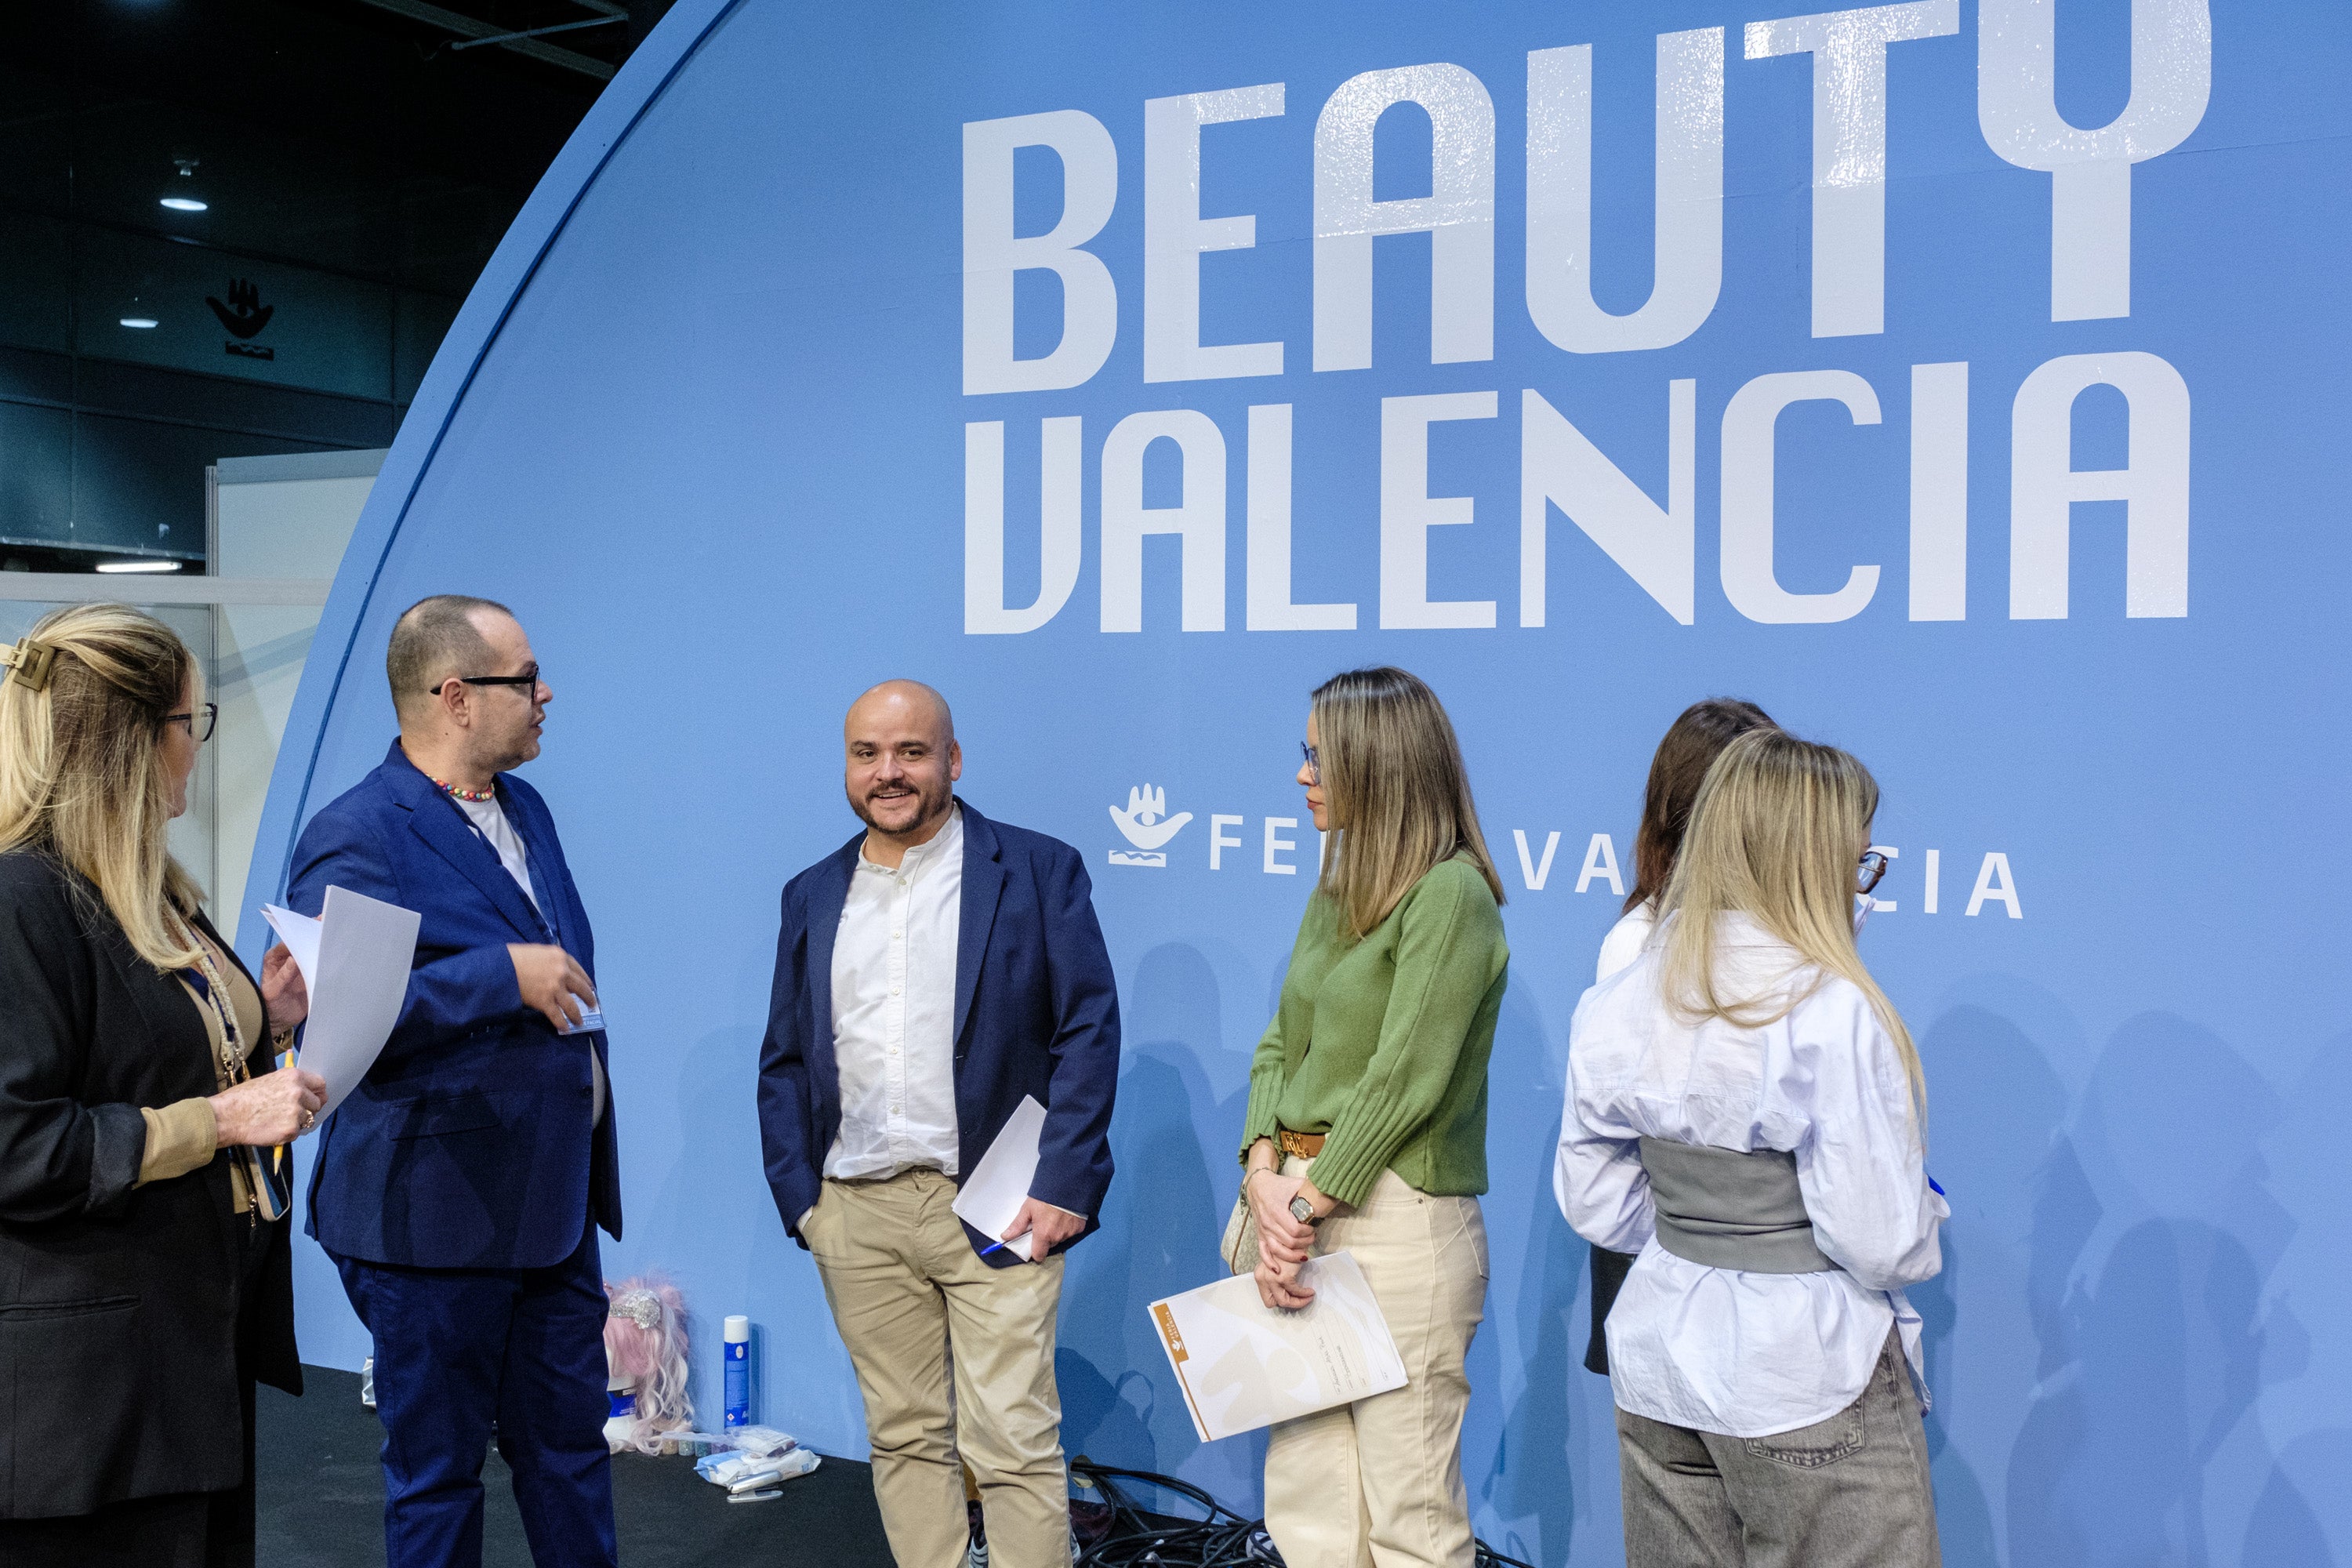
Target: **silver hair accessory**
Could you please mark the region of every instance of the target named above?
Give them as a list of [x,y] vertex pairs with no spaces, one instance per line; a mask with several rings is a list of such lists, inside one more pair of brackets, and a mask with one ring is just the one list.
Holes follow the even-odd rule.
[[661,1323],[663,1309],[658,1298],[649,1289],[638,1289],[627,1292],[614,1300],[608,1315],[628,1320],[646,1331],[656,1330]]

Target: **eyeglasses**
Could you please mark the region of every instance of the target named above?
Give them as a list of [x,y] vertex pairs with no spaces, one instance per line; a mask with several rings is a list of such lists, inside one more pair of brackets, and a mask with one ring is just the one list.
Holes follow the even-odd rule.
[[1872,849],[1863,855],[1857,867],[1856,889],[1859,894],[1869,894],[1880,881],[1888,868],[1889,858],[1883,853]]
[[[479,687],[507,686],[535,689],[541,678],[541,667],[535,662],[526,672],[510,676],[463,677],[448,678],[467,685]],[[447,682],[446,679],[442,684],[432,689],[427,695],[440,696]]]
[[1318,748],[1301,741],[1300,745],[1304,764],[1316,786],[1320,787],[1321,782]]
[[207,702],[194,711],[167,714],[163,721],[166,724],[176,722],[186,725],[194,741],[199,744],[208,742],[215,731],[217,715],[217,704]]

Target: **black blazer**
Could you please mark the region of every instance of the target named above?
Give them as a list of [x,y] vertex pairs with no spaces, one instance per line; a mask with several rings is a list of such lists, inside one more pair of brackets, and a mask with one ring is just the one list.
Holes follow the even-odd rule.
[[133,1190],[146,1142],[140,1109],[217,1091],[205,1022],[177,977],[160,974],[139,957],[91,885],[45,854],[22,849],[0,855],[0,1386],[12,1392],[9,1419],[0,1423],[0,1520],[79,1515],[124,1499],[236,1488],[244,1479],[243,1377],[300,1393],[285,1222],[254,1291],[241,1299],[239,1263],[245,1252],[225,1150],[202,1169]]

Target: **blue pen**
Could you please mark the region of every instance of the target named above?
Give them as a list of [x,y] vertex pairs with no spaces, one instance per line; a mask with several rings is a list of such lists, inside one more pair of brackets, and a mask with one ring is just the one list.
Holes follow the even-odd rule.
[[982,1250],[978,1256],[983,1258],[987,1257],[996,1251],[1005,1248],[1010,1243],[1001,1240]]

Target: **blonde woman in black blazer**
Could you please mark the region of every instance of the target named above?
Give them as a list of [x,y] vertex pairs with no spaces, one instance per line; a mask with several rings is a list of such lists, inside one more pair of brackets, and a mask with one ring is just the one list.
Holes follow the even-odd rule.
[[255,1380],[299,1393],[279,1149],[313,1123],[324,1087],[313,1074],[268,1063],[307,1009],[300,979],[282,948],[270,953],[257,985],[200,910],[197,890],[164,848],[165,824],[184,808],[188,774],[211,723],[192,657],[168,627],[119,605],[56,611],[16,646],[0,645],[0,1383],[13,1390],[12,1419],[0,1426],[0,1562],[14,1564],[251,1564]]

